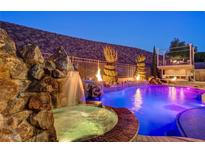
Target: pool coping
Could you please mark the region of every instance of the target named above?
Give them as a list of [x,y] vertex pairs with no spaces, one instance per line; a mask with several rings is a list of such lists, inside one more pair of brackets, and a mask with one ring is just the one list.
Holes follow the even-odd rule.
[[190,88],[194,90],[200,90],[204,92],[205,95],[205,88],[196,87],[189,85],[185,86],[187,85],[172,84],[156,84],[158,85],[146,83],[142,83],[140,84],[135,84],[127,86],[118,87],[106,88],[104,91],[104,93],[108,93],[118,91],[120,91],[127,88],[138,87],[147,85],[145,86],[157,86],[155,87],[159,86],[172,87],[187,88]]
[[117,114],[118,118],[118,121],[114,128],[102,135],[89,139],[82,141],[85,142],[129,142],[133,141],[136,137],[138,133],[139,127],[139,123],[133,112],[125,108],[115,108],[107,106],[102,106],[105,108],[113,111]]
[[199,87],[192,85],[182,85],[175,83],[177,84],[163,84],[161,85],[168,86],[178,87],[187,88],[192,88],[192,89],[205,91],[205,88],[201,87]]
[[180,118],[182,114],[186,112],[192,110],[205,108],[203,107],[194,107],[196,108],[187,109],[183,111],[178,114],[177,113],[176,119],[176,123],[180,133],[183,137],[188,137],[189,139],[189,136],[185,133],[184,129],[181,124],[180,122]]
[[115,87],[103,87],[103,92],[107,93],[111,92],[118,91],[122,90],[126,88],[129,88],[137,86],[150,85],[146,82],[135,82],[137,83],[126,84],[128,85],[124,84],[126,85],[120,85],[122,86],[119,85]]

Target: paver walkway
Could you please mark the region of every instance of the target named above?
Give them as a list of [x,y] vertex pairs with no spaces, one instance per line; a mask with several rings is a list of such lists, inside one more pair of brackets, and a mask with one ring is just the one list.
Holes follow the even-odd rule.
[[147,136],[139,135],[132,141],[137,142],[205,142],[202,140],[196,139],[184,137],[172,137],[168,136],[170,137],[164,136]]

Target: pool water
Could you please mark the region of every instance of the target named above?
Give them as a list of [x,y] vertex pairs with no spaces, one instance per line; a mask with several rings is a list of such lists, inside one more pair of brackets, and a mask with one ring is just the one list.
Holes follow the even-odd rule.
[[147,85],[143,85],[145,86],[130,87],[122,90],[110,92],[105,93],[102,99],[102,103],[105,105],[114,107],[119,108],[124,107],[122,108],[127,108],[134,112],[140,124],[139,134],[143,135],[160,136],[180,136],[179,132],[176,125],[176,118],[177,114],[187,109],[204,106],[201,100],[201,96],[205,91],[190,88],[180,87],[163,86]]
[[71,141],[80,141],[88,139],[97,136],[102,135],[110,130],[117,124],[118,120],[116,113],[106,109],[92,106],[82,105],[77,105],[75,106],[67,107],[56,109],[52,112],[54,112],[54,124],[56,129],[57,137],[58,141],[62,142]]

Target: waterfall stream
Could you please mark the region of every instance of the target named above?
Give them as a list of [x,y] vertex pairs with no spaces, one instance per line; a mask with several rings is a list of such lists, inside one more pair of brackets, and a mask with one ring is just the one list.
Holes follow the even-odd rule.
[[85,101],[85,97],[84,92],[83,83],[80,76],[79,72],[75,71],[71,71],[69,72],[68,72],[65,83],[64,84],[62,87],[61,101],[65,103],[62,103],[67,105],[65,106],[71,106],[86,102]]

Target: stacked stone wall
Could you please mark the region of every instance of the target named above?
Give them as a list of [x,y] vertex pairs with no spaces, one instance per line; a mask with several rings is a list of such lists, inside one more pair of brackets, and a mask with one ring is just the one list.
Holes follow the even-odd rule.
[[70,62],[65,51],[62,47],[56,49],[53,55],[49,59],[45,60],[38,45],[30,44],[24,45],[21,50],[17,50],[14,42],[4,29],[0,29],[0,141],[57,141],[54,125],[54,119],[52,109],[56,107],[61,107],[59,95],[66,76],[70,68],[69,62]]
[[93,41],[82,39],[72,37],[58,34],[44,31],[19,25],[6,22],[1,22],[0,20],[0,28],[2,28],[6,30],[11,38],[15,41],[17,49],[21,48],[29,43],[35,44],[39,46],[39,47],[43,53],[53,53],[58,46],[62,46],[66,51],[69,56],[74,56],[78,57],[94,59],[99,60],[105,60],[103,53],[103,49],[105,46],[109,46],[115,49],[118,53],[118,63],[129,64],[135,65],[135,59],[137,55],[142,54],[146,56],[146,63],[148,66],[152,64],[152,53],[142,49],[124,46],[105,43],[101,42]]

